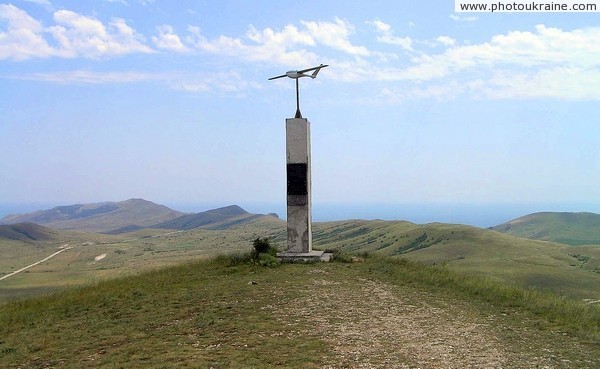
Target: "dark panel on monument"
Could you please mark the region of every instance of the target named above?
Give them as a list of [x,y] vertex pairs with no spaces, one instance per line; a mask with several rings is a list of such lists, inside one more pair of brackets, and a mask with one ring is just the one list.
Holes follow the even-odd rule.
[[287,195],[308,195],[307,174],[307,163],[292,163],[287,165]]

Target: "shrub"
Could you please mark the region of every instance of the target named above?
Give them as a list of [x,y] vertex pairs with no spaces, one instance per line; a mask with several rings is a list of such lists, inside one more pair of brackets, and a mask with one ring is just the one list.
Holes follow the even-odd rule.
[[263,254],[259,254],[258,261],[257,261],[259,265],[266,267],[270,267],[271,268],[276,267],[280,265],[280,261],[274,256],[267,253],[261,253]]
[[258,261],[262,255],[268,255],[274,258],[278,251],[275,246],[271,245],[270,241],[268,237],[260,238],[262,237],[257,237],[253,242],[253,250],[251,254],[253,260]]
[[259,237],[257,237],[253,242],[254,251],[258,254],[264,253],[268,253],[269,249],[271,248],[270,241],[268,237],[263,238]]

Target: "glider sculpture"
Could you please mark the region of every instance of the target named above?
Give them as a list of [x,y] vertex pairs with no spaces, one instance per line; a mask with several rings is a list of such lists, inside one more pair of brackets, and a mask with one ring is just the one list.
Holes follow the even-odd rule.
[[[322,68],[328,67],[328,65],[321,64],[321,65],[316,67],[295,71],[289,71],[282,75],[270,78],[268,80],[280,79],[278,78],[288,77],[296,80],[296,98],[297,108],[295,118],[302,118],[302,116],[299,107],[299,86],[298,79],[302,77],[309,77],[314,79]],[[307,74],[305,73],[313,71],[313,74]]]

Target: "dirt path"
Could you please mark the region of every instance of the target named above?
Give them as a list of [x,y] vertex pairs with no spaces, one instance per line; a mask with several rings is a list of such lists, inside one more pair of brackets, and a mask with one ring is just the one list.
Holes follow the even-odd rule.
[[72,247],[68,247],[67,245],[63,245],[60,250],[45,258],[35,263],[31,264],[16,271],[6,275],[2,277],[0,277],[0,280],[2,280],[15,275],[28,269],[35,266],[47,261],[57,255],[65,251],[72,249]]
[[523,355],[497,337],[497,329],[492,317],[486,317],[465,303],[455,304],[426,293],[415,294],[410,288],[401,287],[359,277],[346,280],[330,280],[325,270],[315,269],[311,272],[316,276],[308,283],[304,296],[297,299],[290,305],[283,308],[286,317],[294,316],[297,321],[307,320],[308,334],[315,335],[323,339],[333,347],[327,368],[514,368],[518,367],[537,368],[554,368],[550,358],[534,354]]

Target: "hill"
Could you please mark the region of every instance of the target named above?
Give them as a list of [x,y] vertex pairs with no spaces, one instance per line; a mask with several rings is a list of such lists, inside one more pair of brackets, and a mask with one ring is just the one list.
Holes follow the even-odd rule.
[[586,212],[542,212],[528,215],[512,220],[508,222],[491,228],[496,231],[526,238],[552,241],[570,245],[588,245],[593,244],[600,245],[600,215]]
[[444,265],[453,270],[490,278],[506,283],[516,284],[524,287],[547,288],[567,295],[594,301],[600,299],[600,246],[594,246],[573,248],[562,244],[527,239],[497,232],[468,226],[436,223],[421,225],[398,221],[341,221],[315,224],[313,238],[317,247],[324,249],[334,249],[353,253],[368,252],[384,256],[407,259],[433,265]]
[[81,230],[95,232],[107,232],[118,228],[135,226],[146,227],[174,219],[184,214],[173,210],[165,206],[141,199],[131,199],[126,201],[116,202],[107,202],[88,204],[81,204],[66,206],[61,206],[50,209],[22,215],[10,215],[0,220],[0,224],[10,224],[28,222],[39,224],[52,228],[68,230]]
[[57,239],[58,232],[46,227],[31,223],[17,223],[19,224],[7,225],[0,225],[0,239],[28,242],[37,241],[51,241]]
[[137,276],[122,278],[41,298],[0,306],[0,367],[107,368],[113,367],[318,368],[378,367],[383,368],[425,367],[430,368],[513,367],[593,368],[600,366],[600,311],[593,306],[569,303],[558,297],[526,291],[451,273],[443,268],[433,268],[387,258],[370,258],[358,263],[285,264],[275,268],[261,267],[242,257],[220,258],[157,270]]
[[175,219],[152,226],[151,228],[165,229],[188,230],[199,228],[206,229],[225,229],[255,220],[262,217],[272,217],[274,214],[268,215],[253,214],[249,213],[237,205],[233,205],[211,210],[204,212],[184,215]]

